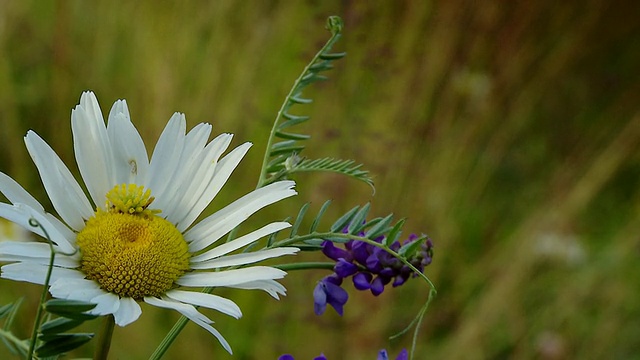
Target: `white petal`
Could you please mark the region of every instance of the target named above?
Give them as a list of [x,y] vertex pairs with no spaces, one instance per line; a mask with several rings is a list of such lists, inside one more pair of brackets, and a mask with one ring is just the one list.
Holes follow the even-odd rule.
[[90,218],[93,214],[93,210],[90,204],[82,190],[66,166],[49,146],[34,131],[29,131],[24,139],[28,150],[39,172],[46,191],[54,207],[63,220],[72,228],[77,231],[84,227],[84,220]]
[[165,191],[167,187],[171,182],[179,165],[180,158],[184,145],[186,126],[186,121],[183,114],[175,113],[168,122],[159,139],[153,152],[149,168],[148,178],[145,187],[152,190],[152,195],[159,200],[165,196]]
[[[1,270],[2,272],[1,277],[4,278],[17,281],[23,281],[43,285],[45,281],[48,265],[42,265],[32,262],[22,262],[20,263],[14,263],[2,266]],[[84,274],[77,270],[63,268],[57,267],[52,268],[50,283],[54,282],[61,278],[79,279],[84,278]]]
[[176,283],[183,286],[193,287],[224,286],[230,286],[258,280],[279,279],[285,276],[286,272],[275,268],[264,266],[255,266],[246,268],[222,271],[218,272],[206,272],[188,273],[177,279]]
[[89,302],[96,304],[96,307],[90,310],[89,313],[97,315],[101,315],[114,314],[119,309],[120,303],[120,298],[116,295],[102,290],[102,293],[90,299]]
[[71,121],[74,145],[74,151],[78,167],[88,191],[96,206],[103,207],[106,193],[114,186],[113,156],[109,139],[98,101],[92,92],[84,92],[81,97],[80,103],[72,112]]
[[[194,206],[201,201],[211,184],[211,181],[215,174],[219,158],[229,145],[233,136],[229,134],[221,134],[209,143],[200,154],[197,161],[187,170],[188,174],[187,180],[188,184],[183,186],[185,190],[179,197],[173,197],[171,204],[177,204],[171,207],[174,211],[169,219],[172,223],[177,224],[179,229],[188,227],[184,218],[194,211],[198,211]],[[205,207],[209,204],[211,199],[203,206]],[[201,208],[198,213],[198,214],[205,208]]]
[[172,223],[176,223],[176,218],[181,217],[184,212],[183,204],[185,201],[184,197],[191,187],[198,187],[199,185],[209,181],[201,176],[196,175],[199,170],[203,170],[205,166],[206,160],[210,155],[211,146],[204,147],[211,131],[211,125],[200,123],[185,136],[185,143],[178,166],[175,170],[175,174],[172,180],[167,186],[165,193],[167,195],[157,199],[158,203],[153,205],[163,209],[163,216]]
[[172,299],[183,303],[187,303],[192,305],[204,307],[216,310],[233,317],[237,319],[241,317],[242,313],[239,307],[233,301],[216,295],[199,292],[176,290],[171,290],[166,293],[167,296]]
[[172,301],[166,298],[161,299],[153,297],[145,297],[144,301],[151,305],[176,310],[186,317],[212,334],[217,338],[225,350],[232,354],[231,347],[220,333],[210,325],[213,322],[195,309],[192,305]]
[[246,143],[239,146],[221,160],[215,167],[214,172],[206,187],[195,198],[195,203],[189,205],[190,209],[180,221],[177,226],[178,230],[182,232],[190,226],[218,193],[221,189],[244,156],[252,145],[251,143]]
[[210,260],[199,262],[193,262],[189,265],[193,269],[215,269],[225,267],[244,265],[262,261],[271,258],[280,257],[280,256],[296,254],[299,250],[298,248],[288,247],[283,248],[277,248],[252,252],[230,255]]
[[[52,241],[60,247],[60,251],[69,254],[75,252],[76,250],[67,237],[68,234],[64,234],[58,231],[58,226],[51,223],[49,217],[23,204],[18,203],[18,204],[12,206],[4,203],[0,203],[0,217],[7,219],[40,236],[45,237],[45,230]],[[30,221],[32,218],[38,221],[41,226],[37,227],[31,226]]]
[[[29,261],[44,265],[48,265],[50,261],[50,249],[48,244],[42,243],[27,242],[5,241],[0,241],[0,261],[7,262],[17,262]],[[80,258],[79,254],[72,256],[67,256],[59,253],[55,255],[54,262],[54,266],[69,268],[74,268],[78,267]]]
[[131,183],[142,184],[146,182],[147,173],[149,166],[149,161],[146,149],[144,143],[135,126],[131,123],[128,109],[125,100],[118,100],[114,104],[110,112],[107,130],[113,153],[115,177],[115,184]]
[[19,203],[23,203],[39,212],[44,213],[44,209],[42,205],[32,196],[20,185],[14,180],[12,178],[1,172],[0,173],[0,191],[12,204]]
[[227,287],[249,290],[262,290],[266,292],[273,297],[278,300],[280,295],[286,295],[286,288],[281,284],[274,280],[257,280],[241,284],[233,285]]
[[124,297],[119,300],[120,305],[117,311],[113,313],[116,324],[122,327],[127,325],[133,322],[138,319],[142,312],[141,308],[136,301],[129,297]]
[[201,221],[184,234],[185,240],[189,242],[189,251],[194,252],[199,251],[207,247],[219,239],[245,220],[254,213],[266,206],[288,197],[298,194],[293,189],[295,182],[291,181],[280,181],[253,191]]
[[[61,221],[57,218],[51,214],[45,212],[45,218],[49,223],[52,227],[51,228],[58,232],[60,236],[67,240],[71,245],[72,247],[76,248],[76,234],[70,229]],[[51,231],[48,228],[47,230],[50,234]]]
[[82,278],[61,278],[52,283],[49,291],[53,297],[63,299],[71,299],[89,302],[95,297],[105,293],[105,291],[99,288],[99,286],[96,282]]
[[198,262],[215,258],[226,254],[250,244],[263,237],[291,226],[289,223],[283,222],[276,222],[267,225],[259,229],[248,234],[216,247],[202,254],[192,257],[191,262]]

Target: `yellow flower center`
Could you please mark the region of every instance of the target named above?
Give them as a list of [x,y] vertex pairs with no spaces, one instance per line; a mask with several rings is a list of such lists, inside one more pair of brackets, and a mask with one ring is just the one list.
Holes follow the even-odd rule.
[[98,210],[93,217],[88,220],[84,229],[77,234],[77,243],[82,255],[81,270],[86,274],[86,278],[98,282],[103,289],[123,297],[130,297],[139,301],[146,296],[160,296],[173,287],[175,281],[189,269],[190,255],[187,244],[182,235],[175,226],[166,220],[155,215],[161,211],[146,209],[153,200],[148,189],[145,193],[144,187],[133,184],[126,185],[115,186],[107,195],[107,211]]

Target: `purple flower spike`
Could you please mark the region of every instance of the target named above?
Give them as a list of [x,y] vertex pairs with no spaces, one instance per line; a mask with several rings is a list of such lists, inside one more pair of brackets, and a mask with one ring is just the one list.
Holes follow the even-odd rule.
[[371,288],[371,284],[372,276],[370,273],[365,273],[361,272],[353,276],[353,283],[355,288],[359,290],[368,290]]
[[339,315],[343,316],[343,307],[348,299],[348,293],[339,286],[335,284],[327,276],[318,283],[313,292],[314,302],[314,310],[317,316],[324,313],[327,304],[331,305]]
[[279,360],[295,360],[293,356],[289,354],[283,354],[285,355],[281,355],[278,359]]
[[314,360],[327,360],[327,359],[324,354],[322,354],[319,356],[314,358]]
[[334,270],[337,275],[343,278],[345,278],[354,274],[358,271],[358,267],[352,263],[351,262],[347,262],[345,259],[341,258],[342,259],[339,259],[334,267]]

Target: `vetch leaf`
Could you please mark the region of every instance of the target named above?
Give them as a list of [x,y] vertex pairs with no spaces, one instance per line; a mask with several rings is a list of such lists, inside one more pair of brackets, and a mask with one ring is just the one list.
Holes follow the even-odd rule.
[[294,223],[292,226],[290,236],[291,238],[295,237],[304,217],[310,205],[309,203],[305,203],[300,210]]
[[72,350],[88,342],[93,338],[94,334],[90,333],[80,333],[76,334],[59,334],[43,344],[36,349],[36,354],[40,357],[55,356]]
[[319,224],[322,217],[331,203],[331,200],[327,200],[322,206],[316,217],[315,217],[313,221],[310,229],[310,233],[311,233],[315,232]]
[[394,214],[391,214],[386,217],[382,219],[368,229],[365,236],[370,239],[374,239],[381,235],[385,234],[389,229],[389,225],[391,222]]
[[357,212],[360,207],[356,206],[343,215],[337,220],[334,223],[331,227],[331,232],[340,232],[350,223],[351,219],[356,212]]
[[349,225],[348,230],[349,234],[357,234],[365,226],[366,222],[366,218],[370,209],[370,205],[371,204],[367,203],[355,214]]
[[400,237],[401,234],[401,230],[406,220],[405,219],[401,219],[401,220],[397,222],[384,239],[383,244],[388,247],[389,246]]
[[53,320],[46,322],[40,326],[40,330],[41,336],[48,336],[56,334],[59,334],[72,329],[78,326],[84,322],[82,320],[78,320],[60,317]]

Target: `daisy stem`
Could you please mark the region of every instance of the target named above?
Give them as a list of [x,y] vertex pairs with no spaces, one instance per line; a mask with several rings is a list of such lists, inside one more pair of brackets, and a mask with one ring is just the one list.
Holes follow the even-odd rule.
[[182,330],[187,324],[188,320],[185,316],[181,316],[168,333],[149,358],[151,360],[158,360],[163,356]]
[[109,351],[113,333],[115,325],[115,320],[112,314],[105,317],[100,333],[94,355],[94,359],[99,360],[106,360],[108,356]]
[[42,230],[49,246],[50,250],[50,257],[49,264],[43,287],[43,289],[37,310],[28,351],[26,358],[28,360],[32,359],[34,353],[37,340],[38,331],[42,318],[45,303],[47,296],[49,284],[54,264],[55,254],[52,242],[45,228],[35,219],[29,219],[29,224],[34,227],[40,227]]

